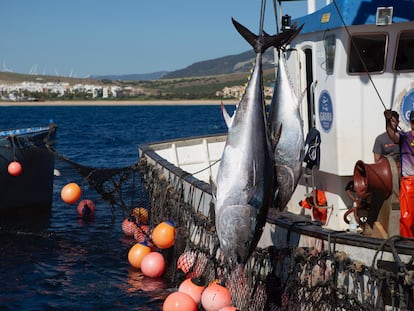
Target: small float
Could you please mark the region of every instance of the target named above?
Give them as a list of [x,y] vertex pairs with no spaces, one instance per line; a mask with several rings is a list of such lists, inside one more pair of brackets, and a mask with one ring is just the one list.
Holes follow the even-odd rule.
[[0,186],[1,190],[0,203],[0,213],[18,213],[22,211],[31,212],[50,209],[52,205],[53,185],[55,157],[54,153],[50,149],[55,143],[57,125],[51,124],[47,126],[4,130],[0,131]]

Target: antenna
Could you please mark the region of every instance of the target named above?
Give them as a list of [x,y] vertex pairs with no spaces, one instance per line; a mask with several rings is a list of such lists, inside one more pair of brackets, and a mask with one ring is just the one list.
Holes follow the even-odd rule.
[[37,64],[34,64],[31,68],[29,72],[29,74],[33,75],[37,75]]
[[8,68],[7,69],[6,62],[4,59],[3,64],[3,70],[1,71],[6,72],[12,72],[12,70]]

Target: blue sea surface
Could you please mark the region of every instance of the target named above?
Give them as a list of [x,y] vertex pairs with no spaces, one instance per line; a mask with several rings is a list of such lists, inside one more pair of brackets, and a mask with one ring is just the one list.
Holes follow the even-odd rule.
[[[63,167],[58,160],[55,167],[61,171],[61,176],[55,177],[53,204],[50,214],[13,218],[3,217],[0,222],[0,310],[161,310],[164,298],[174,289],[164,279],[148,279],[129,265],[127,258],[128,250],[135,241],[124,236],[121,227],[124,215],[120,210],[115,210],[95,192],[75,170]],[[138,161],[138,144],[183,137],[227,132],[219,106],[201,105],[197,106],[109,106],[23,107],[0,107],[3,129],[47,125],[50,119],[58,125],[56,149],[60,154],[82,165],[103,168],[114,168],[130,166]],[[68,205],[60,199],[60,189],[69,182],[77,182],[82,187],[83,195],[95,202],[96,212],[92,222],[83,222],[77,215],[76,204]]]

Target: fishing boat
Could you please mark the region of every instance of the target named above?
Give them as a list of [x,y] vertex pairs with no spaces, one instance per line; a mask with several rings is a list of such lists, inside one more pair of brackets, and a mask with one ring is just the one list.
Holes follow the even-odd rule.
[[[50,210],[52,204],[54,169],[55,157],[50,147],[54,145],[56,136],[56,125],[51,123],[47,126],[13,129],[4,130],[0,131],[0,166],[2,170],[0,174],[0,186],[1,190],[0,203],[0,213],[7,214],[31,213]],[[22,171],[10,171],[9,167],[10,163],[18,164]]]
[[[142,176],[149,196],[150,208],[164,217],[173,217],[188,230],[186,250],[197,249],[215,263],[215,275],[226,276],[227,284],[231,289],[234,305],[243,310],[414,310],[414,239],[400,233],[399,171],[398,164],[389,156],[374,164],[372,148],[376,136],[385,130],[384,109],[397,110],[402,117],[401,129],[409,129],[409,112],[414,109],[414,2],[404,0],[335,0],[320,9],[293,20],[287,15],[282,16],[281,32],[296,25],[303,25],[303,29],[291,41],[283,52],[294,90],[298,94],[305,94],[300,106],[308,158],[304,158],[301,177],[284,210],[269,209],[266,224],[256,250],[247,265],[247,282],[220,267],[220,249],[215,230],[213,189],[226,141],[227,134],[197,137],[140,145],[139,152]],[[289,123],[282,130],[289,131]]]

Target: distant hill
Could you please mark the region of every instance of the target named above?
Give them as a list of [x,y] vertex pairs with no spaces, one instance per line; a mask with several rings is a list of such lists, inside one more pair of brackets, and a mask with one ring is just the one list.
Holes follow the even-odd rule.
[[[243,53],[235,55],[226,56],[215,59],[198,62],[180,70],[170,72],[164,75],[162,79],[180,78],[189,77],[210,76],[215,75],[228,74],[244,72],[249,72],[255,59],[255,55],[254,51],[248,51]],[[263,58],[263,69],[274,68],[274,61],[273,50],[271,49],[264,53]]]
[[[197,62],[179,70],[169,72],[167,71],[163,71],[151,73],[141,74],[117,75],[93,76],[91,78],[102,80],[106,79],[108,80],[139,81],[180,78],[195,77],[210,76],[245,72],[249,72],[255,59],[255,54],[252,50],[238,54],[226,56],[209,60]],[[273,49],[268,49],[263,56],[263,69],[269,69],[274,67],[274,60]]]

